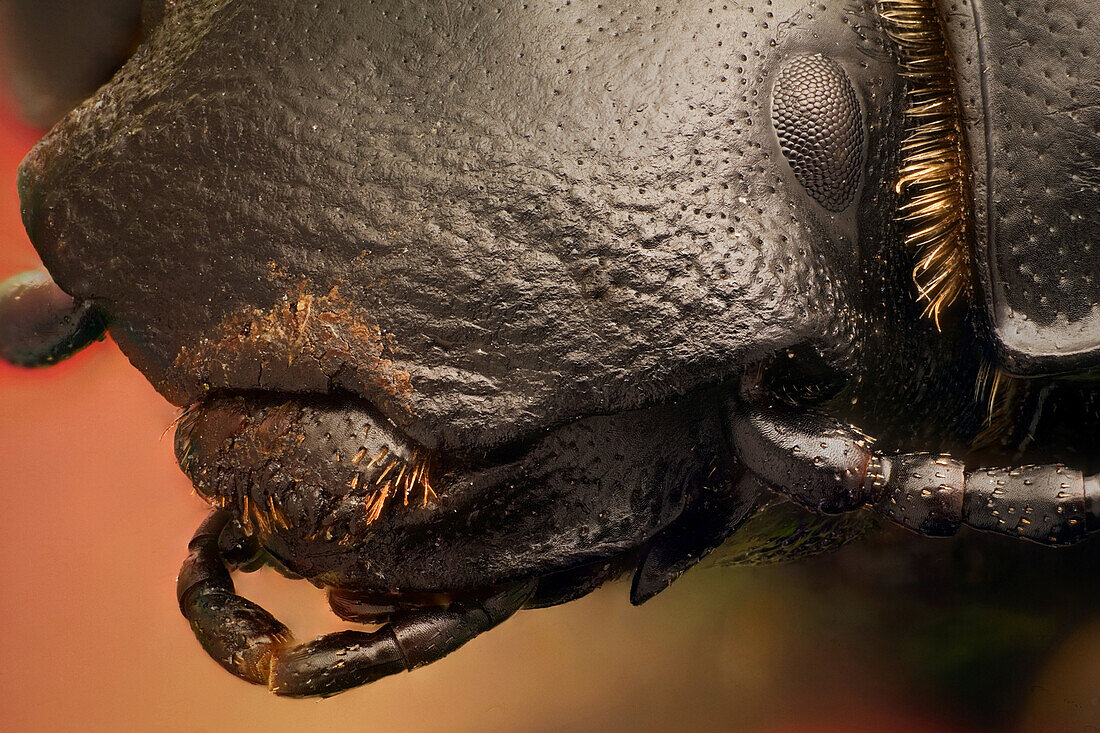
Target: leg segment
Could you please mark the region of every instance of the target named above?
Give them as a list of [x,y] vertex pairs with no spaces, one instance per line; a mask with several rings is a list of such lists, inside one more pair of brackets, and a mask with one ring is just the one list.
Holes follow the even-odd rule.
[[751,395],[731,410],[730,428],[735,450],[750,471],[771,486],[809,509],[822,513],[841,513],[869,505],[891,520],[928,536],[953,535],[963,523],[978,529],[995,531],[1045,544],[1068,544],[1082,540],[1088,532],[1100,529],[1100,476],[1085,477],[1081,471],[1058,465],[967,471],[963,463],[948,456],[911,453],[886,455],[873,451],[869,439],[850,426],[818,414],[794,412]]
[[344,631],[326,635],[306,644],[280,650],[272,660],[269,688],[277,694],[287,696],[329,696],[401,671],[415,669],[441,659],[481,633],[494,627],[519,610],[534,591],[534,582],[511,586],[482,602],[453,603],[447,608],[427,608],[396,613],[387,625],[375,632]]
[[218,539],[230,516],[222,510],[216,510],[199,528],[189,546],[190,553],[179,576],[177,591],[180,607],[204,649],[227,670],[251,683],[267,685],[274,693],[289,696],[328,696],[403,670],[410,670],[437,660],[511,616],[533,594],[534,582],[513,585],[480,602],[455,603],[446,608],[428,608],[396,613],[389,624],[374,632],[345,631],[327,635],[298,646],[287,628],[262,608],[235,594],[231,576],[219,552]]
[[201,524],[189,544],[189,554],[177,579],[177,596],[181,610],[199,641],[210,656],[233,674],[255,684],[267,684],[273,655],[293,641],[290,630],[259,606],[235,594],[232,579],[219,551],[219,538],[229,519],[228,512],[215,511]]

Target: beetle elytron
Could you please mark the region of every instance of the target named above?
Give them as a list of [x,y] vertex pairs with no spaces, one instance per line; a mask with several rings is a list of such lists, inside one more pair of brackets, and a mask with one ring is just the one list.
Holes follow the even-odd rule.
[[[951,535],[963,524],[1053,545],[1079,541],[1100,524],[1100,24],[1084,2],[876,0],[630,2],[179,0],[147,5],[145,40],[111,81],[52,130],[20,167],[24,223],[50,274],[10,280],[2,299],[4,355],[20,364],[50,364],[110,330],[129,358],[182,413],[175,440],[180,465],[215,511],[196,533],[178,583],[179,604],[205,649],[232,673],[288,696],[327,695],[436,660],[520,609],[565,602],[629,571],[635,604],[656,594],[780,495],[819,515],[867,508],[924,535]],[[345,631],[300,644],[280,622],[234,592],[229,569],[269,563],[325,587],[340,617],[386,624],[376,632]]]

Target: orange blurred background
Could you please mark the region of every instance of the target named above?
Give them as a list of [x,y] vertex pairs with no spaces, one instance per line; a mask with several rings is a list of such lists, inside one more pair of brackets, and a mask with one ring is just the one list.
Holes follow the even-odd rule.
[[[918,655],[905,652],[904,636],[912,631],[907,593],[835,568],[874,550],[857,543],[833,558],[786,567],[697,569],[641,609],[629,606],[627,584],[612,584],[580,601],[553,609],[525,612],[437,664],[323,701],[283,700],[235,679],[206,657],[176,608],[173,583],[188,540],[205,510],[174,463],[169,427],[176,413],[107,341],[47,372],[0,366],[0,475],[4,476],[0,535],[0,729],[11,731],[442,731],[877,731],[1084,730],[1100,722],[1100,603],[1074,625],[1050,627],[1040,615],[981,615],[1008,625],[1008,638],[1043,638],[1041,649],[1025,649],[1024,679],[1002,693],[1019,699],[944,697],[981,663],[954,664],[949,648],[922,638]],[[16,165],[40,134],[19,121],[8,104],[0,105],[0,279],[39,265],[20,224],[14,182]],[[239,578],[239,586],[305,637],[342,627],[314,587],[263,572]],[[914,658],[929,659],[947,671],[914,673]],[[867,599],[893,593],[893,605],[879,606]],[[933,551],[948,558],[949,542]],[[948,620],[966,610],[951,605]]]

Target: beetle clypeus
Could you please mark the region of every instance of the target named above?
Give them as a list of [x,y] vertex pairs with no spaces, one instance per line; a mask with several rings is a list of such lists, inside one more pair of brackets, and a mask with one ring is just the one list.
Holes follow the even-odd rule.
[[[327,695],[436,660],[522,608],[563,603],[631,571],[633,603],[643,603],[783,496],[816,515],[869,510],[925,535],[951,535],[963,524],[1044,543],[1072,544],[1100,525],[1100,280],[1100,183],[1100,34],[1083,1],[1061,0],[1046,11],[1018,2],[771,0],[756,7],[698,2],[432,3],[260,0],[180,0],[147,4],[144,42],[111,81],[57,125],[25,160],[19,177],[25,225],[50,273],[9,280],[0,301],[0,349],[16,364],[52,364],[110,330],[125,354],[182,413],[175,436],[179,464],[214,511],[195,534],[178,585],[179,605],[206,651],[234,674],[288,696]],[[386,624],[375,632],[345,631],[302,644],[274,617],[235,593],[229,571],[267,563],[328,589],[331,607],[344,619]]]

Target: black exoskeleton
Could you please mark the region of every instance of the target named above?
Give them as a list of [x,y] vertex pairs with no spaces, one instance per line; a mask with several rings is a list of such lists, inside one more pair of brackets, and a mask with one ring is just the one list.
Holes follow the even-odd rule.
[[[175,434],[179,464],[214,511],[195,535],[178,584],[179,605],[206,651],[234,674],[288,696],[327,695],[436,660],[521,609],[563,603],[629,571],[635,604],[652,597],[743,527],[790,499],[819,527],[864,508],[924,535],[951,535],[964,525],[1048,544],[1074,543],[1100,527],[1100,27],[1084,0],[1056,0],[1044,10],[1021,0],[773,0],[758,4],[595,2],[359,2],[352,0],[178,0],[145,4],[143,42],[112,80],[58,124],[23,162],[19,182],[25,225],[51,276],[20,276],[0,293],[0,353],[19,364],[51,364],[110,331],[118,345],[164,396],[184,409]],[[341,618],[385,625],[373,633],[346,631],[301,644],[271,615],[235,593],[229,571],[268,564],[324,587]]]

